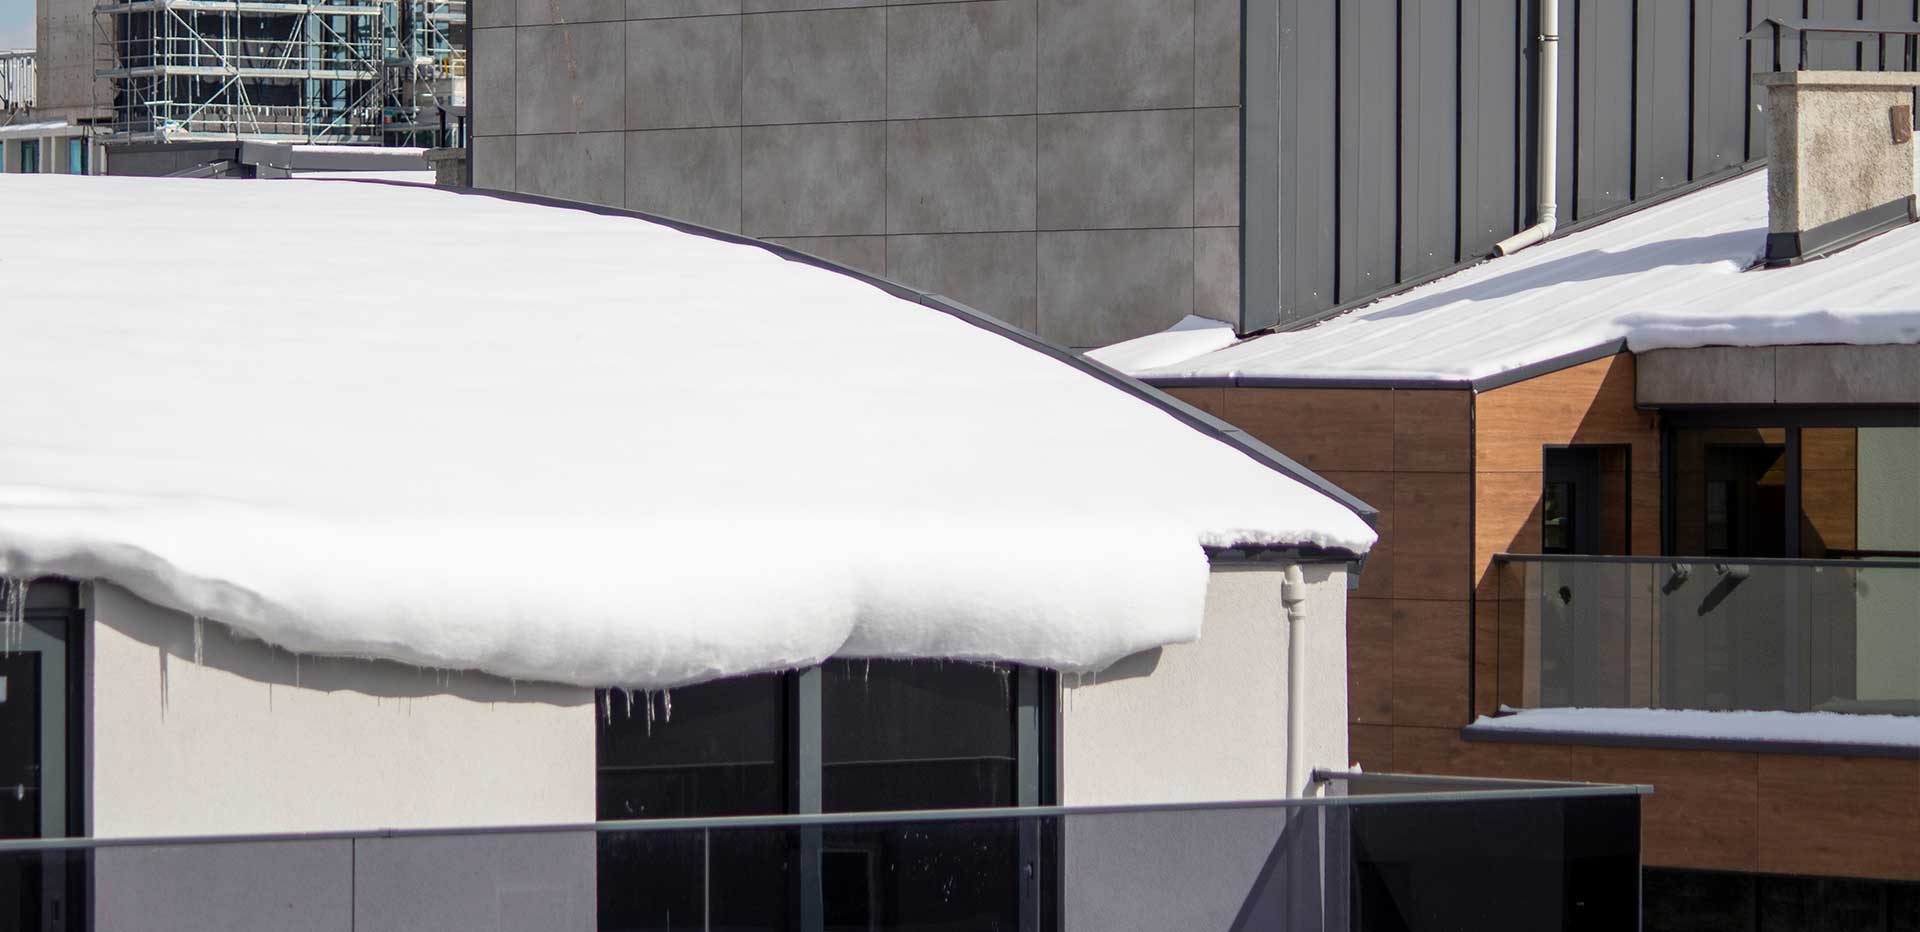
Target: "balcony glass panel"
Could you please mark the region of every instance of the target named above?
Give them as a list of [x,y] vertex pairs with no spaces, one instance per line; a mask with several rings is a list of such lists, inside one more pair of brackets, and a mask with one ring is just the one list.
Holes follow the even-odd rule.
[[1914,610],[1920,560],[1879,559],[1797,560],[1502,555],[1499,578],[1501,641],[1519,646],[1517,674],[1502,677],[1501,702],[1518,707],[1654,708],[1703,710],[1824,711],[1920,714],[1920,613]]
[[[22,929],[69,928],[77,915],[101,929],[186,930],[249,928],[475,929],[860,930],[867,932],[1096,929],[1108,932],[1184,930],[1621,929],[1638,921],[1639,787],[1334,774],[1307,800],[1152,807],[1046,808],[660,820],[461,832],[409,831],[236,838],[0,841],[0,926]],[[720,854],[748,849],[770,853],[778,868],[744,867]],[[971,855],[982,842],[1018,851],[1015,862],[1002,864]],[[635,892],[616,913],[603,909],[609,885]],[[625,852],[612,873],[600,852]]]

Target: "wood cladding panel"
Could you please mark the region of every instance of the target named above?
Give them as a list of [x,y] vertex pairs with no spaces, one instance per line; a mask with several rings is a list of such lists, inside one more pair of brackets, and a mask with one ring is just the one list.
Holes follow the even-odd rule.
[[1433,600],[1466,600],[1471,596],[1467,547],[1471,539],[1472,515],[1471,477],[1464,474],[1418,473],[1396,473],[1394,477],[1395,549],[1394,597]]
[[1846,758],[1769,754],[1758,756],[1759,871],[1772,873],[1833,875],[1902,880],[1920,879],[1920,761],[1868,758]]
[[1393,696],[1394,676],[1393,655],[1395,630],[1393,601],[1384,599],[1350,598],[1348,602],[1347,628],[1348,702],[1349,721],[1354,723],[1389,724],[1393,721]]
[[1465,391],[1437,390],[1400,390],[1392,393],[1394,438],[1392,468],[1397,472],[1466,472],[1472,470],[1472,395]]
[[1385,390],[1225,388],[1225,419],[1315,472],[1330,470],[1383,471],[1393,460],[1393,392]]
[[1465,741],[1456,728],[1395,726],[1394,731],[1394,765],[1397,772],[1465,776],[1499,777],[1520,779],[1567,780],[1571,778],[1571,748],[1565,745]]
[[1225,389],[1220,387],[1171,387],[1163,390],[1169,395],[1213,416],[1226,419]]
[[1465,725],[1469,694],[1469,643],[1471,638],[1469,603],[1396,599],[1393,603],[1393,723],[1400,725],[1456,726]]
[[1474,500],[1474,540],[1475,598],[1482,600],[1498,599],[1500,595],[1491,571],[1493,555],[1500,553],[1537,553],[1541,550],[1543,473],[1536,470],[1531,472],[1481,473],[1475,477]]
[[1393,754],[1393,734],[1395,729],[1387,725],[1352,725],[1350,729],[1349,748],[1352,761],[1359,764],[1364,771],[1377,773],[1396,772]]
[[1540,471],[1542,445],[1589,444],[1630,444],[1633,470],[1658,469],[1659,434],[1656,414],[1635,409],[1633,359],[1626,353],[1540,376],[1480,394],[1474,401],[1475,467],[1478,472]]
[[1379,538],[1369,554],[1357,588],[1350,593],[1350,598],[1389,598],[1393,593],[1394,554],[1395,550],[1393,475],[1388,472],[1365,472],[1325,471],[1319,475],[1375,508],[1378,512],[1374,526]]
[[1575,746],[1572,750],[1573,779],[1596,782],[1654,785],[1655,793],[1642,802],[1642,859],[1647,865],[1752,872],[1758,862],[1758,792],[1756,754],[1745,753]]

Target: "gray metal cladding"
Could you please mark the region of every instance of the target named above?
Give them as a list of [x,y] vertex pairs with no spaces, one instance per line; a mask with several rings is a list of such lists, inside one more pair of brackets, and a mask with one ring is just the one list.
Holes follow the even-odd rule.
[[[1243,194],[1268,203],[1243,203],[1247,242],[1273,242],[1251,228],[1278,203],[1278,256],[1262,268],[1278,271],[1278,286],[1247,291],[1242,331],[1309,324],[1327,312],[1486,256],[1495,242],[1536,221],[1535,68],[1540,2],[1560,4],[1559,206],[1561,226],[1598,219],[1640,200],[1720,176],[1765,155],[1764,96],[1751,89],[1751,74],[1773,69],[1771,44],[1741,39],[1761,19],[1807,17],[1920,23],[1920,0],[1245,0],[1248,22],[1279,20],[1278,165],[1248,149]],[[1809,66],[1880,69],[1906,68],[1907,44],[1899,40],[1823,40],[1809,45]],[[1262,88],[1247,87],[1249,113],[1260,110]],[[1784,50],[1787,68],[1798,63],[1798,45]]]

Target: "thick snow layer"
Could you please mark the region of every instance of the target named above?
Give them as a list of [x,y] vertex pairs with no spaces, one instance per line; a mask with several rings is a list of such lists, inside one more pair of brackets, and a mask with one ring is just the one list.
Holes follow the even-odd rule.
[[1920,225],[1909,226],[1822,259],[1789,268],[1747,270],[1763,252],[1767,226],[1766,176],[1755,172],[1506,257],[1492,260],[1300,331],[1272,334],[1179,362],[1125,369],[1155,379],[1242,377],[1315,379],[1472,380],[1486,378],[1625,340],[1631,350],[1714,345],[1752,346],[1809,343],[1920,343],[1920,263]]
[[0,175],[0,305],[6,341],[0,376],[0,573],[113,579],[149,601],[220,621],[294,651],[367,655],[528,679],[647,688],[811,663],[832,655],[995,659],[1082,670],[1199,634],[1208,569],[1201,545],[1310,544],[1364,551],[1375,535],[1343,506],[1067,363],[830,271],[641,221],[411,186]]
[[362,171],[318,170],[316,171],[295,171],[291,173],[294,179],[309,180],[334,180],[395,182],[433,185],[436,180],[436,173],[430,170],[382,171]]
[[1481,716],[1468,728],[1475,733],[1546,733],[1601,736],[1833,744],[1920,749],[1920,716],[1822,712],[1732,711],[1728,712],[1652,709],[1542,708],[1497,717]]
[[1237,339],[1233,327],[1227,323],[1190,314],[1167,330],[1088,351],[1086,356],[1122,372],[1141,371],[1175,363],[1231,345]]

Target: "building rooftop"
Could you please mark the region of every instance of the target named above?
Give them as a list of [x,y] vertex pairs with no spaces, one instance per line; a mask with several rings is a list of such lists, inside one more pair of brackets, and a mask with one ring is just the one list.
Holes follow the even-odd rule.
[[[1911,273],[1920,263],[1920,225],[1905,227],[1820,260],[1785,269],[1752,269],[1765,247],[1768,211],[1765,171],[1756,171],[1439,279],[1301,330],[1264,335],[1178,361],[1120,367],[1155,382],[1203,381],[1242,384],[1306,382],[1489,384],[1619,351],[1713,345],[1758,346],[1814,343],[1875,344],[1920,342],[1920,280]],[[1143,347],[1120,344],[1102,351],[1109,359],[1148,356]],[[1151,335],[1141,341],[1168,342],[1172,335]]]
[[766,249],[627,216],[407,185],[307,180],[249,182],[0,175],[0,205],[28,222],[0,226],[1,314],[9,348],[0,391],[17,402],[0,425],[0,574],[111,579],[147,599],[301,652],[363,655],[540,681],[653,688],[846,656],[954,657],[1090,670],[1147,647],[1198,637],[1211,546],[1269,545],[1364,553],[1375,535],[1354,509],[1150,392],[1016,333]]

